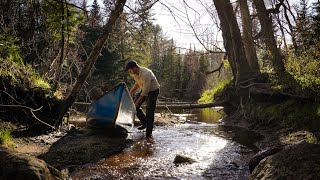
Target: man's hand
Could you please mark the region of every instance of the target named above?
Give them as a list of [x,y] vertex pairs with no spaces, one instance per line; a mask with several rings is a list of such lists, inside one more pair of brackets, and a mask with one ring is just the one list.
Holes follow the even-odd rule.
[[134,97],[134,92],[130,92],[130,95],[133,100]]

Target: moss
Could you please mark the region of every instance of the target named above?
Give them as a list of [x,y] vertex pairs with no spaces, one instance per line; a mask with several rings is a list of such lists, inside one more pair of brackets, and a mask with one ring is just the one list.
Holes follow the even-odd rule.
[[319,141],[313,134],[312,136],[308,136],[306,141],[309,143],[318,144],[319,142]]
[[260,123],[267,124],[271,122],[275,122],[282,126],[287,127],[306,127],[310,129],[317,130],[320,128],[320,112],[319,114],[320,104],[318,103],[307,102],[303,102],[293,99],[289,100],[286,100],[282,102],[278,103],[261,103],[251,102],[249,107],[247,107],[245,111],[256,123]]
[[202,94],[200,99],[197,101],[200,103],[209,103],[214,101],[214,97],[216,94],[220,94],[224,89],[226,86],[232,82],[232,79],[227,79],[220,81],[216,87],[212,89],[205,90]]

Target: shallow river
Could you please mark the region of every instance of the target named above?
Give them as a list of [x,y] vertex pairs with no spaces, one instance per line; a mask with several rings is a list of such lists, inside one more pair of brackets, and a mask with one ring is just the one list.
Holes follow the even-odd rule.
[[[185,123],[171,127],[155,127],[153,134],[153,138],[146,139],[141,131],[133,130],[128,137],[134,141],[133,145],[122,152],[101,160],[97,163],[84,165],[81,170],[77,171],[72,174],[72,179],[224,179],[248,179],[249,173],[248,162],[252,156],[256,153],[257,149],[254,144],[258,140],[259,136],[252,132],[239,128],[224,126],[219,120],[223,116],[214,109],[201,109],[186,113],[178,112],[175,115],[179,116]],[[174,164],[175,155],[182,155],[193,159],[195,162],[191,164]]]

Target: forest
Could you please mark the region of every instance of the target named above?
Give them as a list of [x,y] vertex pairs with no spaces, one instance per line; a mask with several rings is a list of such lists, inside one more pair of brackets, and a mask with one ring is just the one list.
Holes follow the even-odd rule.
[[[0,179],[288,179],[320,179],[320,0],[101,0],[0,0]],[[135,117],[134,103],[122,82],[131,88],[135,81],[124,68],[129,60],[136,60],[139,65],[151,69],[160,84],[156,113],[148,111],[147,131],[143,130]],[[126,100],[109,103],[113,106],[108,128],[89,128],[88,117],[80,104],[87,106],[113,87],[114,97],[125,92]],[[159,8],[166,11],[166,22],[180,22],[169,33],[164,24],[157,23],[156,18],[160,13]],[[131,109],[130,115],[117,116],[126,102]],[[130,119],[127,124],[131,129],[126,131],[117,124],[119,119]],[[181,41],[167,34],[179,32],[190,37]],[[170,105],[185,108],[174,112]],[[152,135],[146,136],[150,127]]]
[[[135,82],[124,69],[128,60],[136,60],[140,65],[152,69],[160,84],[159,103],[186,102],[210,107],[215,106],[223,106],[225,121],[236,122],[246,122],[252,129],[280,127],[286,131],[303,130],[311,133],[306,142],[318,144],[320,136],[320,0],[215,0],[179,1],[182,8],[177,8],[174,4],[164,0],[28,0],[0,0],[0,143],[9,142],[10,134],[19,129],[30,129],[44,134],[59,129],[65,120],[77,112],[76,103],[92,103],[102,94],[119,83],[124,81],[130,88]],[[155,5],[166,9],[169,18],[185,23],[191,33],[197,40],[197,45],[189,39],[183,39],[188,48],[182,47],[174,37],[169,37],[164,28],[155,21]],[[199,23],[203,14],[210,17],[207,26],[201,30]],[[204,10],[201,15],[191,4],[197,2]]]

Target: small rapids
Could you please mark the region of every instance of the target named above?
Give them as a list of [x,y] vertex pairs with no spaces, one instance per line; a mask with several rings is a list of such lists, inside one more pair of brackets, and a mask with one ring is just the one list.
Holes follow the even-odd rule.
[[[213,124],[196,121],[187,121],[186,123],[172,127],[156,127],[153,133],[153,138],[146,139],[143,132],[136,130],[129,134],[129,138],[133,140],[134,144],[120,153],[103,159],[96,163],[86,165],[72,173],[72,179],[248,179],[249,173],[248,162],[257,149],[254,144],[258,136],[252,132],[237,128],[224,126],[217,121]],[[181,155],[193,159],[194,163],[175,164],[174,160],[177,155]]]

